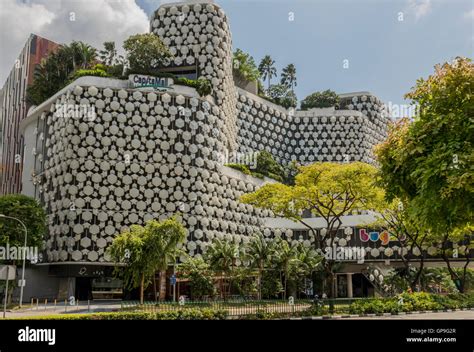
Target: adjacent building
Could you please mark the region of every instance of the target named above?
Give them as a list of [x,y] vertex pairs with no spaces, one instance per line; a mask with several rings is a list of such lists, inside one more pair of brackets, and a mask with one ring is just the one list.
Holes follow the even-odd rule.
[[27,115],[29,105],[26,100],[26,89],[33,81],[35,68],[49,53],[57,48],[58,44],[34,34],[31,34],[25,44],[1,90],[0,101],[0,194],[21,193],[21,174],[23,167],[23,155],[24,141],[23,137],[19,132],[19,124]]

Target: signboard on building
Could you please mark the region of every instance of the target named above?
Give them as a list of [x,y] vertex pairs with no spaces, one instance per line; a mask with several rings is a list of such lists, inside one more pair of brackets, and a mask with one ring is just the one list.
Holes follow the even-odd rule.
[[129,80],[131,87],[136,88],[152,88],[156,90],[160,90],[167,91],[174,82],[172,78],[166,77],[160,77],[145,75],[135,74],[131,74],[133,75],[129,75]]

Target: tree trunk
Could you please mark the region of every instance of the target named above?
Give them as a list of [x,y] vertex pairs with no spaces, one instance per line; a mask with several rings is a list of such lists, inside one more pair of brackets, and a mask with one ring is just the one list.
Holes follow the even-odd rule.
[[421,287],[421,283],[419,281],[422,273],[424,269],[424,258],[422,257],[420,262],[420,266],[414,279],[410,284],[410,287],[413,292],[416,292],[416,286],[418,283]]
[[140,304],[144,305],[144,284],[145,278],[144,274],[141,274],[140,291]]
[[156,272],[153,277],[153,283],[154,297],[155,303],[157,300],[157,293],[156,278]]
[[160,271],[159,290],[159,299],[160,301],[164,301],[166,298],[166,270],[162,270]]

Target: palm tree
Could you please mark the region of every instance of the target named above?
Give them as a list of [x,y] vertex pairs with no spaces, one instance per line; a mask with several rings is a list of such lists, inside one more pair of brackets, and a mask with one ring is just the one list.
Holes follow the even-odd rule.
[[267,89],[271,88],[270,87],[270,83],[271,79],[277,75],[277,71],[275,67],[274,68],[275,62],[269,55],[266,55],[261,61],[259,65],[258,69],[262,76],[263,80],[268,80],[268,85]]
[[286,299],[288,278],[289,276],[291,267],[294,262],[297,251],[297,245],[289,244],[286,240],[281,240],[276,242],[275,261],[280,272],[280,276],[283,276],[284,288],[284,299]]
[[269,264],[275,252],[275,246],[273,241],[266,241],[262,234],[258,234],[246,247],[246,256],[249,260],[251,266],[258,269],[258,288],[259,290],[258,295],[258,299],[261,299],[262,295],[262,277],[265,266]]
[[158,222],[159,221],[149,221],[145,227],[148,240],[146,243],[145,253],[149,253],[151,258],[147,258],[160,274],[159,289],[159,299],[164,300],[166,296],[166,272],[169,266],[175,263],[177,257],[182,251],[178,249],[178,245],[182,243],[186,237],[186,231],[182,224],[178,222],[176,218],[172,216],[172,218]]
[[296,267],[296,271],[298,276],[303,280],[307,278],[307,277],[311,277],[313,273],[319,269],[322,258],[313,248],[304,246],[305,245],[301,244],[297,246],[295,257],[295,261],[294,263]]
[[[230,276],[229,285],[229,294],[230,292],[232,279],[231,277],[236,264],[237,259],[239,259],[240,255],[239,247],[234,242],[230,242],[223,240],[219,239],[215,239],[207,248],[205,255],[204,255],[211,268],[216,271],[220,272],[221,276],[226,276]],[[226,293],[224,287],[223,288],[224,279],[221,277],[219,281],[220,281],[221,290],[221,294],[223,293],[224,298],[226,297]]]
[[285,85],[289,90],[290,88],[293,93],[294,91],[294,87],[296,87],[297,86],[296,71],[294,64],[290,64],[282,70],[281,79],[281,84]]
[[69,55],[71,55],[71,59],[73,63],[74,71],[78,69],[88,69],[93,65],[97,58],[97,50],[88,44],[80,41],[74,41],[69,45],[68,50]]
[[105,65],[110,66],[114,65],[117,59],[117,50],[115,44],[115,42],[111,41],[109,42],[105,42],[103,43],[104,49],[99,52],[99,56],[101,60]]

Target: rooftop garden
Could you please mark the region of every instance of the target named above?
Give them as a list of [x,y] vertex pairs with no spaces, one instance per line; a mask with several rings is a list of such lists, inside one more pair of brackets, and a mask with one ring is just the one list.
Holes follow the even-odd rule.
[[86,76],[107,77],[121,79],[126,79],[129,74],[142,74],[173,78],[176,84],[192,87],[196,89],[200,96],[205,96],[212,93],[212,85],[207,79],[201,78],[194,80],[180,77],[160,71],[162,67],[166,65],[172,57],[168,49],[163,43],[159,37],[153,34],[137,34],[131,36],[123,42],[123,48],[126,56],[119,55],[115,42],[105,42],[100,51],[86,43],[78,41],[74,41],[70,44],[61,45],[58,49],[45,58],[35,69],[33,83],[27,90],[27,102],[33,105],[38,105],[78,78]]

